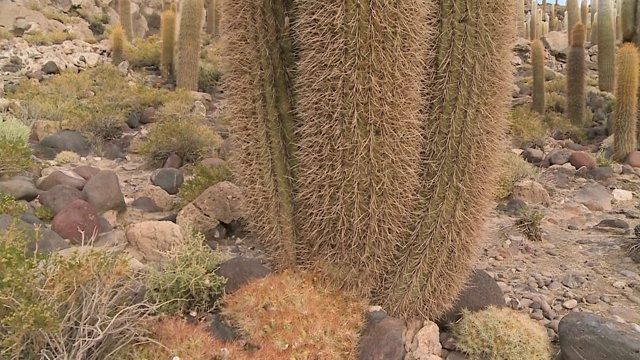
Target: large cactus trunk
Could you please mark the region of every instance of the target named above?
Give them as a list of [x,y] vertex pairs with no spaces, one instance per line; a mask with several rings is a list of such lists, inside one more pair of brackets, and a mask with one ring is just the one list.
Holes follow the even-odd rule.
[[[510,75],[509,48],[515,34],[513,23],[515,3],[479,0],[312,0],[306,1],[252,0],[224,6],[222,21],[229,51],[224,51],[229,104],[227,110],[235,140],[234,156],[248,200],[250,217],[255,230],[279,268],[298,266],[309,268],[352,293],[371,298],[396,315],[436,317],[449,307],[461,289],[473,265],[492,188],[493,169],[499,153],[496,148],[505,125]],[[291,48],[289,35],[293,35],[295,51]]]

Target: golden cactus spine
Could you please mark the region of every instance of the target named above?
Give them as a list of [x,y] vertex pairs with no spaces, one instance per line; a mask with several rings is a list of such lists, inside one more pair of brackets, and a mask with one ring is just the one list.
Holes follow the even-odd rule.
[[567,116],[573,125],[580,126],[584,125],[586,103],[585,82],[585,52],[584,47],[586,35],[586,27],[581,23],[577,23],[572,30],[572,40],[567,58]]
[[131,41],[133,37],[133,30],[131,8],[131,4],[130,0],[119,0],[118,7],[119,12],[118,12],[120,19],[120,23],[125,33],[127,40]]
[[112,46],[112,50],[111,55],[113,64],[116,65],[120,64],[125,59],[124,56],[125,34],[124,30],[121,25],[115,25],[110,35],[110,39]]
[[197,91],[198,89],[200,54],[201,43],[200,42],[204,11],[204,5],[203,0],[184,0],[180,8],[180,19],[175,62],[176,87]]
[[625,43],[618,52],[616,62],[617,77],[615,93],[616,99],[614,114],[614,159],[618,161],[624,161],[630,153],[636,150],[638,141],[637,137],[638,131],[637,127],[638,105],[639,60],[638,50],[634,44],[630,43]]
[[171,76],[173,72],[175,45],[175,31],[176,13],[169,8],[169,10],[165,10],[162,14],[161,19],[161,39],[162,43],[161,56],[161,69],[163,76],[167,77]]
[[536,39],[531,45],[531,58],[533,75],[532,110],[537,112],[540,114],[544,114],[545,108],[545,85],[544,62],[544,45],[540,39]]
[[598,26],[597,30],[598,56],[598,84],[601,91],[613,92],[615,80],[615,41],[614,15],[611,0],[599,0],[598,18],[597,19]]

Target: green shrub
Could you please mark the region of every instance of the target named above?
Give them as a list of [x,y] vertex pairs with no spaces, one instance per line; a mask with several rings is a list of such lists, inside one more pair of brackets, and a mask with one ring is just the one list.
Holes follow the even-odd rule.
[[208,93],[212,93],[216,86],[220,80],[222,74],[217,68],[214,64],[206,62],[201,62],[200,65],[198,85],[199,90]]
[[547,360],[552,358],[549,341],[546,329],[532,320],[526,315],[507,308],[498,309],[490,306],[488,309],[476,312],[470,312],[464,309],[462,320],[452,326],[452,334],[456,341],[456,347],[466,353],[471,360],[478,359],[499,360],[519,360],[523,359],[540,360]]
[[51,223],[55,215],[53,209],[43,205],[40,206],[35,208],[35,216],[42,221],[46,223]]
[[145,39],[136,38],[126,46],[125,53],[125,58],[130,64],[132,68],[152,67],[157,69],[160,67],[161,53],[161,44],[158,36],[150,36]]
[[233,181],[233,176],[232,172],[227,164],[212,167],[201,165],[197,165],[194,170],[194,176],[190,179],[186,180],[180,188],[178,195],[182,200],[182,204],[184,205],[193,201],[208,188],[222,181]]
[[26,212],[28,208],[26,204],[19,202],[12,196],[0,192],[0,214],[5,214],[10,215],[14,217],[19,217]]
[[188,311],[209,311],[215,308],[218,298],[222,295],[226,279],[217,276],[214,272],[219,266],[221,259],[218,254],[210,249],[205,243],[204,234],[188,232],[184,243],[178,246],[168,253],[169,258],[167,262],[161,265],[160,269],[152,269],[148,276],[146,284],[146,294],[149,300],[160,305],[160,311],[170,313],[180,313]]
[[542,145],[547,134],[543,116],[532,111],[526,106],[521,106],[512,110],[510,115],[510,131],[515,145],[521,147],[527,145]]
[[4,235],[5,240],[0,245],[0,302],[0,357],[16,359],[55,358],[78,359],[122,359],[121,349],[129,345],[147,340],[146,333],[140,322],[155,310],[153,306],[145,302],[132,302],[133,291],[142,284],[141,274],[131,270],[124,256],[91,249],[75,253],[66,258],[56,254],[27,254],[26,244],[34,239],[27,236],[14,225]]
[[9,141],[18,140],[26,144],[29,140],[30,132],[30,128],[19,121],[12,117],[6,117],[0,114],[0,140],[7,140]]
[[504,199],[511,195],[515,185],[518,181],[523,180],[532,176],[535,174],[535,169],[525,160],[521,156],[511,152],[506,152],[503,156],[502,162],[500,164],[500,172],[497,183],[497,188],[496,199]]
[[31,159],[31,152],[28,143],[31,128],[12,118],[8,118],[4,121],[0,121],[0,155],[0,179],[10,177],[23,171],[31,167],[33,163]]
[[206,156],[211,151],[218,148],[222,142],[221,137],[196,116],[187,116],[183,118],[167,118],[151,128],[148,139],[140,149],[141,153],[148,155],[152,164],[161,165],[172,153],[176,153],[185,162],[192,163]]

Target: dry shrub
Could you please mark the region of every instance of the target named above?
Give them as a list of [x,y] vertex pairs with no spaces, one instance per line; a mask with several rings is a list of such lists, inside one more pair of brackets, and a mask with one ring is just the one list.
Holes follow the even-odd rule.
[[5,27],[1,27],[0,25],[0,40],[10,40],[13,38],[13,34],[7,29]]
[[55,156],[55,161],[61,164],[63,164],[76,163],[80,161],[80,155],[74,152],[70,151],[63,151],[59,153]]
[[265,278],[251,282],[239,290],[225,297],[222,314],[247,335],[247,341],[258,344],[262,347],[251,358],[258,359],[353,359],[357,357],[357,344],[364,319],[364,304],[348,298],[334,290],[313,282],[309,276],[286,271],[280,274],[272,274]]
[[161,49],[160,38],[155,35],[154,36],[150,36],[144,39],[138,38],[133,39],[133,41],[127,44],[125,48],[125,58],[130,64],[134,68],[150,67],[153,68],[158,69],[160,65],[161,53]]
[[19,173],[31,167],[33,163],[30,156],[31,152],[28,145],[28,140],[30,132],[30,128],[12,117],[0,113],[0,179],[7,178]]
[[172,316],[162,316],[149,322],[149,326],[154,342],[151,342],[132,347],[130,357],[136,360],[145,360],[168,359],[175,357],[187,360],[203,360],[222,359],[223,354],[229,354],[228,359],[240,359],[241,346],[237,344],[226,344],[208,332],[204,324],[196,325],[190,324],[183,319]]
[[498,200],[507,198],[513,191],[515,184],[519,181],[526,179],[535,175],[536,171],[531,164],[530,164],[519,155],[511,152],[504,153],[500,168],[500,175],[498,176],[497,187],[495,197]]
[[543,116],[535,112],[531,111],[529,106],[525,105],[513,109],[510,114],[510,130],[515,146],[522,147],[536,146],[540,147],[544,144],[544,140],[547,135]]
[[74,33],[70,32],[58,31],[53,32],[37,33],[32,35],[28,35],[24,37],[26,42],[32,45],[51,45],[62,44],[64,41],[77,39],[77,37]]

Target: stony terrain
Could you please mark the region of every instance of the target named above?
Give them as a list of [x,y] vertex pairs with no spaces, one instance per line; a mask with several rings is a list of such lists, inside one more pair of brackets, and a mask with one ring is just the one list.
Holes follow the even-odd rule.
[[[582,145],[561,137],[544,137],[542,146],[517,146],[506,140],[504,150],[519,155],[535,166],[535,174],[516,183],[511,197],[493,203],[487,226],[486,242],[476,267],[480,270],[473,280],[480,290],[472,301],[462,296],[459,307],[481,307],[491,304],[507,306],[525,313],[546,327],[556,353],[561,348],[571,348],[574,337],[567,326],[564,340],[561,319],[571,313],[594,313],[629,326],[605,336],[604,342],[593,347],[614,347],[621,351],[640,345],[640,252],[630,255],[623,245],[636,236],[634,229],[640,222],[640,155],[626,165],[601,161],[611,143],[606,130],[606,101],[612,96],[591,88],[588,97],[595,121]],[[181,157],[172,156],[159,168],[150,167],[146,158],[135,151],[135,145],[146,142],[151,122],[143,112],[138,124],[125,128],[120,138],[108,143],[99,151],[79,132],[49,128],[47,121],[35,122],[32,144],[40,170],[33,177],[21,176],[0,183],[0,191],[28,204],[31,209],[20,217],[24,224],[44,224],[32,214],[34,208],[44,205],[54,210],[56,216],[38,246],[40,250],[66,253],[81,246],[91,246],[131,253],[133,266],[138,267],[162,257],[162,250],[182,236],[180,228],[192,223],[203,229],[209,246],[222,251],[228,257],[254,258],[251,269],[270,264],[259,243],[243,229],[242,192],[235,184],[226,181],[216,184],[178,212],[178,189],[190,175],[191,166],[183,166]],[[0,113],[10,108],[13,102],[2,97],[3,93],[13,91],[20,81],[47,79],[66,69],[81,71],[109,61],[109,41],[88,43],[88,33],[83,39],[69,40],[57,45],[30,45],[21,38],[0,41]],[[369,315],[370,325],[363,342],[363,359],[378,359],[383,352],[388,358],[421,359],[464,359],[446,331],[429,322],[404,324],[386,316],[373,306]],[[224,107],[224,93],[198,93],[194,105],[223,140],[222,146],[199,163],[213,167],[224,164],[230,155],[232,139],[220,115]],[[514,105],[530,103],[530,97],[523,80],[527,75],[529,42],[520,38],[514,48]],[[555,78],[563,71],[567,34],[551,32],[544,39],[548,54],[547,66]],[[14,26],[17,17],[9,18],[9,6],[15,15],[19,3],[1,2],[0,7],[0,27]],[[25,19],[41,28],[55,26],[38,11],[28,10]],[[530,216],[532,210],[544,215],[538,225],[529,228],[517,225],[518,220]],[[78,155],[64,163],[54,160],[61,151],[72,151]],[[590,76],[594,76],[596,47],[588,48]],[[7,215],[0,215],[0,229],[6,229],[13,219]],[[228,272],[242,279],[243,264]],[[640,359],[640,352],[616,358],[617,359]],[[148,74],[147,83],[155,87],[156,74]],[[93,244],[84,243],[94,231],[98,234]],[[595,326],[605,327],[606,320],[598,318]],[[213,333],[223,332],[214,320]],[[119,68],[126,73],[130,71],[125,63]],[[623,344],[606,343],[616,338]],[[145,20],[141,33],[148,31]],[[148,3],[140,8],[153,9]],[[578,359],[564,355],[566,360]]]

